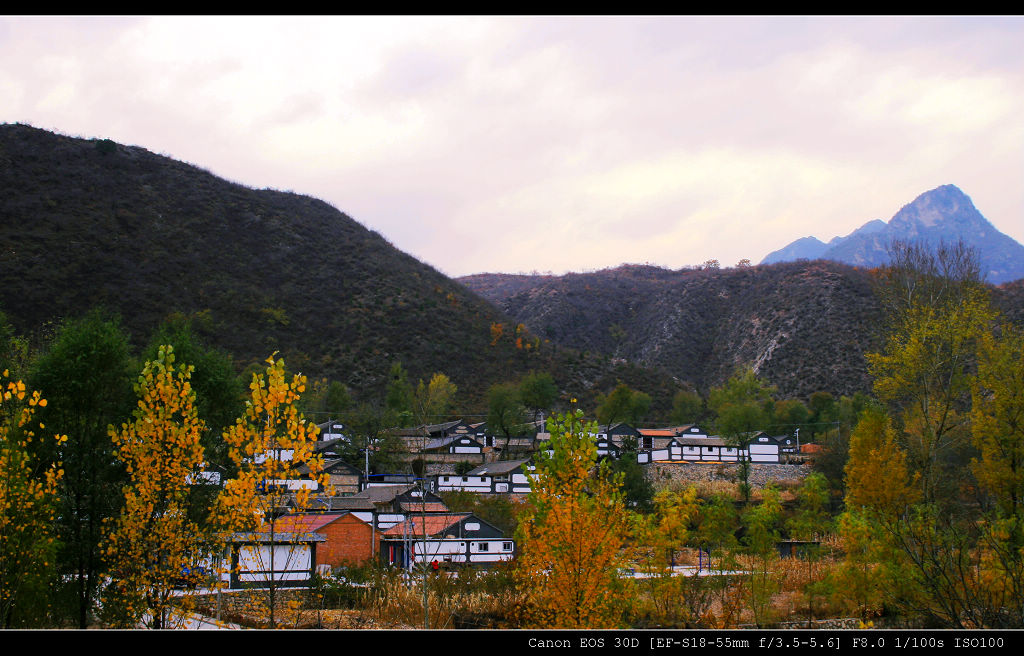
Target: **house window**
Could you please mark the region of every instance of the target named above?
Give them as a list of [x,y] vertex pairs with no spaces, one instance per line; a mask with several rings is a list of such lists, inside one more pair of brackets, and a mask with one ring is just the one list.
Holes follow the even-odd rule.
[[503,551],[509,551],[509,552],[513,551],[513,542],[503,542]]
[[479,544],[478,542],[478,551],[483,552],[489,551],[489,543],[484,542],[480,542]]

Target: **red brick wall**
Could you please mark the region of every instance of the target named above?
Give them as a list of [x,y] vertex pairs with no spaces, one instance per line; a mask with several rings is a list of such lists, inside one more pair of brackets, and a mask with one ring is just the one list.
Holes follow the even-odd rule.
[[317,563],[330,565],[334,567],[346,564],[360,564],[369,560],[376,553],[377,545],[371,526],[351,514],[345,514],[341,518],[316,531],[327,538],[326,542],[317,545]]

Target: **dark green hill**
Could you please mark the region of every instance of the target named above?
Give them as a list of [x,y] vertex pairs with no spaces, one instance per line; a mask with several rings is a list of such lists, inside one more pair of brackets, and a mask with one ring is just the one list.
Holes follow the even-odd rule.
[[[612,372],[605,359],[558,351],[545,343],[531,349],[516,348],[513,321],[494,306],[432,268],[391,246],[385,239],[322,201],[292,193],[252,189],[223,180],[198,168],[131,146],[64,136],[22,125],[1,125],[0,142],[0,307],[19,331],[26,334],[99,305],[119,314],[138,347],[161,321],[175,313],[190,317],[201,337],[233,354],[240,369],[279,350],[292,370],[342,381],[357,391],[379,392],[391,362],[401,360],[413,380],[443,371],[459,386],[462,405],[478,407],[489,383],[515,379],[532,368],[553,370],[567,394],[585,396],[582,391]],[[505,339],[493,341],[491,325],[505,325]],[[666,385],[667,375],[651,374],[637,376]]]

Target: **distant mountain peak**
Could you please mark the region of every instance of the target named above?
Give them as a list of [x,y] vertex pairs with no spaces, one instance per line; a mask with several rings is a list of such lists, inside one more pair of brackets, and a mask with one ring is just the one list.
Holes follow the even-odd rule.
[[869,222],[845,237],[835,237],[813,256],[799,254],[807,251],[805,237],[765,257],[764,264],[802,259],[821,258],[859,266],[879,266],[888,262],[888,247],[893,240],[924,242],[934,244],[961,240],[978,251],[983,269],[989,281],[996,284],[1024,278],[1024,246],[998,231],[975,207],[970,197],[954,184],[945,184],[923,193],[899,210],[887,223],[878,219]]
[[987,222],[964,192],[954,185],[947,184],[921,194],[913,201],[902,208],[890,221],[889,226],[895,228],[905,228],[912,225],[933,229],[948,226],[952,227],[957,225],[976,224],[979,220]]

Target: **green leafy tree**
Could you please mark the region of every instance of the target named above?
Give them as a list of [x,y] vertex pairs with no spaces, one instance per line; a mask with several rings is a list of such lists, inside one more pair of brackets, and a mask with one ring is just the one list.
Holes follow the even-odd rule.
[[[203,427],[201,439],[207,467],[224,475],[233,475],[232,466],[222,434],[225,429],[233,424],[244,409],[244,390],[242,382],[236,373],[232,357],[227,353],[204,345],[195,334],[189,321],[170,319],[156,330],[144,355],[147,361],[158,359],[161,345],[172,346],[177,368],[192,367],[189,383],[195,394],[195,408]],[[190,515],[194,521],[205,522],[215,491],[214,486],[197,486],[191,490]]]
[[363,468],[368,468],[367,474],[373,473],[377,474],[396,473],[405,470],[408,451],[406,444],[402,439],[388,432],[395,424],[394,415],[385,407],[374,401],[360,403],[350,415],[348,427],[363,454],[352,452],[350,464]]
[[823,596],[828,590],[828,586],[820,569],[816,566],[822,555],[821,542],[832,527],[830,511],[831,497],[828,481],[822,473],[814,472],[804,479],[797,491],[797,512],[786,522],[791,538],[812,542],[805,544],[802,555],[807,565],[807,581],[803,588],[807,600],[808,626],[814,621],[815,613],[814,605],[816,597]]
[[837,530],[843,553],[843,558],[830,575],[831,583],[840,604],[854,608],[861,619],[865,621],[881,613],[888,595],[887,578],[884,564],[888,559],[888,536],[869,510],[858,508],[851,508],[837,518]]
[[10,325],[5,314],[0,310],[0,371],[8,371],[12,376],[19,377],[23,375],[29,360],[29,349],[27,340],[16,335],[14,328]]
[[787,434],[792,435],[797,430],[803,430],[802,435],[806,434],[806,428],[811,416],[807,407],[799,399],[778,400],[772,405],[770,422],[767,427],[767,431],[773,435]]
[[826,432],[830,427],[829,425],[839,420],[838,405],[832,394],[824,391],[818,391],[811,394],[809,398],[807,408],[810,413],[809,423],[811,433],[816,434],[820,434]]
[[620,457],[611,461],[611,471],[620,477],[622,482],[622,490],[624,494],[626,506],[632,510],[642,512],[647,512],[651,510],[654,493],[654,487],[647,475],[644,467],[639,464],[638,457],[638,446],[636,438],[629,436],[624,440],[623,449]]
[[[743,449],[750,434],[757,430],[766,429],[769,419],[769,415],[765,408],[771,404],[775,388],[769,385],[756,376],[752,369],[739,371],[721,387],[711,389],[708,406],[716,415],[715,428],[729,446],[738,449]],[[750,465],[749,459],[741,458],[739,463],[740,489],[745,500],[749,501],[751,488],[749,483]]]
[[509,455],[509,445],[512,436],[517,430],[521,430],[526,420],[526,410],[521,401],[519,387],[512,383],[499,383],[490,387],[488,391],[488,413],[486,419],[488,430],[503,435],[505,440],[502,456],[506,460]]
[[619,383],[608,395],[599,395],[598,399],[597,414],[599,424],[609,428],[619,422],[635,422],[641,419],[650,410],[651,398],[648,394],[633,390],[623,383]]
[[671,417],[672,421],[678,424],[690,424],[698,422],[703,416],[704,412],[704,401],[696,391],[680,390],[673,396],[673,407]]
[[407,373],[400,362],[395,362],[391,367],[388,376],[388,382],[385,400],[385,409],[398,427],[405,427],[411,425],[413,418],[413,391],[408,379]]
[[117,321],[94,312],[79,320],[70,321],[61,326],[49,348],[36,360],[30,371],[30,384],[49,400],[49,405],[39,409],[39,418],[50,430],[68,436],[68,440],[58,445],[37,445],[40,464],[45,467],[60,461],[65,472],[59,483],[57,522],[59,548],[57,562],[61,582],[56,613],[70,615],[81,629],[88,627],[106,561],[101,545],[104,521],[117,515],[123,498],[119,491],[127,479],[108,433],[108,425],[119,425],[131,416],[134,398],[128,340]]
[[708,567],[720,570],[727,569],[735,565],[733,554],[739,543],[735,535],[739,528],[739,516],[731,499],[721,494],[715,494],[703,505],[695,539],[700,549],[709,555]]
[[774,573],[774,565],[778,558],[777,545],[780,539],[780,528],[782,512],[780,497],[777,489],[770,485],[765,488],[761,502],[748,508],[741,519],[746,531],[744,538],[744,545],[748,554],[753,557],[754,569],[749,578],[749,604],[758,627],[772,621],[771,597],[780,589],[779,582]]
[[535,422],[541,413],[551,409],[558,397],[558,388],[550,373],[532,371],[520,381],[519,390],[521,402],[531,411]]

